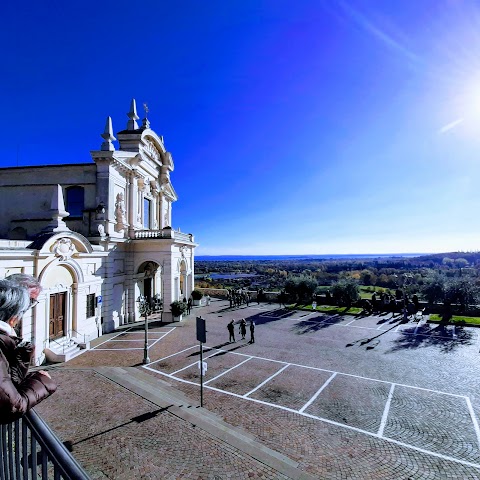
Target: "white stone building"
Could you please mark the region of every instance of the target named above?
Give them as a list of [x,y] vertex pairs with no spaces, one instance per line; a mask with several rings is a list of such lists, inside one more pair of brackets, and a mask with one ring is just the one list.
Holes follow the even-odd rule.
[[194,236],[172,228],[172,203],[178,199],[169,178],[174,166],[172,157],[165,147],[163,138],[150,129],[147,118],[138,126],[135,99],[131,102],[127,129],[118,133],[119,148],[115,150],[111,118],[108,117],[100,150],[91,151],[93,163],[4,168],[0,170],[0,278],[16,273],[28,273],[38,278],[43,288],[38,305],[24,317],[22,335],[36,345],[36,364],[41,363],[46,355],[62,360],[64,339],[73,339],[82,343],[125,324],[140,320],[137,300],[141,295],[163,301],[163,321],[173,321],[169,306],[173,300],[188,299],[194,287]]

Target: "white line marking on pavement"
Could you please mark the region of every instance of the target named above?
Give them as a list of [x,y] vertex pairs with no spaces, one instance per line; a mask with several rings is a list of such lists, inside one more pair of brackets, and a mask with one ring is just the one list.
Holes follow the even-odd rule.
[[134,327],[131,327],[126,330],[122,332],[121,332],[114,336],[109,339],[108,339],[92,348],[93,349],[91,350],[96,349],[101,345],[102,345],[107,342],[112,340],[112,339],[117,337],[123,334],[124,333],[129,331],[129,330]]
[[[363,380],[368,380],[392,385],[392,382],[373,378],[369,377],[365,377],[353,374],[346,373],[315,367],[299,364],[276,360],[252,355],[249,355],[237,352],[232,352],[227,350],[217,349],[220,351],[229,353],[234,355],[247,356],[253,358],[282,364],[287,365],[296,366],[308,369],[337,374],[360,379]],[[456,394],[414,386],[404,384],[396,383],[396,385],[408,388],[412,388],[425,391],[447,395],[462,398],[466,397],[463,395]]]
[[291,314],[290,312],[286,312],[279,315],[273,314],[267,314],[269,313],[263,314],[258,315],[262,318],[275,318],[282,319],[282,318]]
[[115,340],[109,340],[110,343],[125,342],[144,342],[144,341],[143,337],[142,339],[131,339],[127,340],[123,339]]
[[203,383],[204,385],[213,381],[224,375],[229,372],[233,370],[250,360],[251,360],[252,357],[248,358],[236,365],[230,368],[213,378]]
[[[449,461],[479,469],[480,469],[480,464],[475,463],[459,459],[438,453],[386,437],[381,437],[376,433],[363,430],[359,428],[333,421],[328,419],[297,411],[287,407],[266,402],[249,397],[245,398],[241,395],[226,391],[206,385],[205,388],[245,400],[261,404],[293,413],[297,414],[342,428],[344,428],[382,440],[429,455]],[[158,371],[145,366],[142,367],[145,368],[155,373],[160,374],[181,382],[197,386],[199,386],[199,383],[181,379]]]
[[[192,367],[198,364],[199,362],[198,360],[188,365],[187,366],[173,372],[169,375],[175,375],[175,374]],[[206,359],[205,360],[218,354],[216,352],[204,358]],[[248,360],[247,358],[246,362]],[[244,363],[243,361],[242,363]]]
[[343,325],[344,326],[348,326],[350,325],[358,319],[355,318],[349,322],[348,323]]
[[303,413],[305,409],[309,407],[313,402],[328,385],[335,377],[338,373],[333,373],[319,389],[303,407],[297,412],[302,413]]
[[127,351],[140,350],[144,350],[144,348],[142,347],[133,347],[129,348],[95,348],[96,351]]
[[[123,332],[122,334],[124,335],[129,337],[135,335],[143,337],[144,335],[144,331],[133,331],[135,332],[130,332],[126,335]],[[149,330],[148,332],[149,336],[152,335],[160,335],[166,333],[164,332],[154,332]]]
[[284,366],[278,371],[276,373],[272,375],[256,387],[249,392],[243,395],[243,397],[247,397],[253,393],[264,385],[276,376],[285,370],[289,365],[290,364],[288,364]]
[[148,346],[149,349],[155,345],[155,344],[161,340],[167,335],[177,328],[178,327],[173,327],[173,328],[166,332],[153,343],[152,345]]
[[480,430],[478,422],[475,414],[469,397],[465,397],[465,398],[469,411],[475,431],[475,432],[477,436],[477,441],[480,447]]
[[383,437],[383,434],[384,430],[387,420],[392,399],[395,386],[395,385],[396,384],[392,383],[384,410],[381,421],[379,429],[377,433],[378,437]]
[[[198,348],[198,346],[194,345],[196,346],[189,347],[176,353],[175,353],[159,359],[147,365],[151,365],[155,363],[161,362],[161,361],[171,357],[175,356],[192,349],[194,348]],[[154,371],[156,371],[155,369]]]

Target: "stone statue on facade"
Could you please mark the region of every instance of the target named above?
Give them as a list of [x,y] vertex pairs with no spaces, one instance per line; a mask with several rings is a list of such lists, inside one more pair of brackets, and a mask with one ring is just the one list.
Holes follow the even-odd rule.
[[125,229],[126,225],[126,211],[125,206],[124,197],[123,193],[118,193],[116,197],[115,210],[116,223],[115,230],[118,232]]

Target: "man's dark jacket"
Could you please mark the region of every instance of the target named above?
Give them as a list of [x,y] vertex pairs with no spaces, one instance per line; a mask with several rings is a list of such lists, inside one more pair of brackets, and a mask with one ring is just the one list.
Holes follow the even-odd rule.
[[10,423],[23,415],[31,408],[55,392],[56,386],[52,379],[38,372],[32,373],[27,373],[33,353],[33,347],[30,343],[21,342],[21,339],[0,333],[0,424]]

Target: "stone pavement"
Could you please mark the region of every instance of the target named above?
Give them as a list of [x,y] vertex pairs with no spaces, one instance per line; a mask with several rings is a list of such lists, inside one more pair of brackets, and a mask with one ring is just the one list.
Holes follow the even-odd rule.
[[[397,320],[384,317],[345,317],[287,311],[265,304],[233,309],[219,300],[208,307],[198,308],[180,324],[150,325],[149,339],[151,364],[142,368],[143,326],[126,327],[95,342],[95,348],[63,366],[52,368],[52,375],[60,384],[56,394],[36,408],[62,439],[73,443],[73,454],[94,478],[261,478],[392,479],[480,478],[479,381],[476,369],[478,358],[478,329],[440,330],[433,326],[399,325]],[[199,401],[198,343],[195,337],[195,317],[198,313],[208,320],[205,356],[208,366],[204,396],[205,409],[197,408]],[[241,340],[229,345],[226,323],[242,318],[256,320],[256,344]]]

